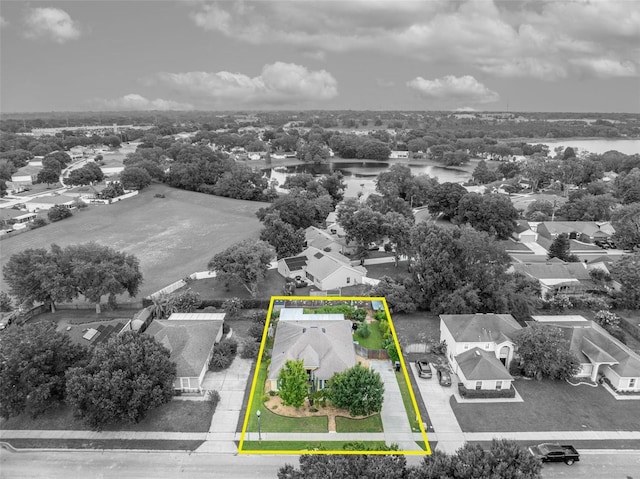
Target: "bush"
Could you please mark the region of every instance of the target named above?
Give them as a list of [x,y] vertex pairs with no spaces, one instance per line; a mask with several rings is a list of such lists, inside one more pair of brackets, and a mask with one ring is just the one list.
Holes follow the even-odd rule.
[[35,229],[41,227],[42,227],[48,224],[46,220],[43,218],[36,218],[29,226],[30,229]]
[[469,399],[503,398],[515,398],[515,390],[512,385],[508,390],[483,390],[467,389],[463,383],[458,383],[458,390],[461,397]]
[[364,339],[368,338],[370,335],[370,330],[368,324],[365,322],[361,322],[363,323],[360,323],[356,331],[356,334],[360,337]]
[[214,347],[214,352],[209,366],[209,370],[214,371],[218,371],[226,369],[230,366],[237,353],[238,345],[237,341],[230,339],[224,339]]
[[379,321],[387,321],[387,316],[385,311],[376,311],[374,314],[374,318]]
[[50,221],[55,222],[72,216],[72,212],[66,207],[62,205],[55,205],[47,212],[47,216]]
[[260,347],[260,343],[258,342],[251,341],[243,343],[243,348],[241,354],[241,358],[246,359],[253,359],[257,358]]
[[224,339],[218,343],[218,345],[214,347],[224,355],[229,356],[233,358],[236,354],[238,349],[238,344],[236,340],[232,339]]
[[557,310],[562,311],[573,307],[572,303],[568,296],[560,294],[552,297],[551,299],[547,301],[548,306],[553,310]]
[[367,314],[366,310],[362,309],[358,309],[354,311],[352,319],[356,321],[364,321],[366,318]]
[[255,323],[250,326],[248,330],[248,334],[253,338],[254,338],[256,342],[260,342],[262,339],[263,334],[264,330],[264,324],[259,324]]
[[211,390],[206,392],[206,400],[210,407],[213,413],[214,412],[215,412],[217,406],[220,400],[220,396],[217,390]]
[[522,376],[524,376],[524,368],[517,362],[519,361],[512,360],[509,366],[509,374],[510,374],[515,377]]

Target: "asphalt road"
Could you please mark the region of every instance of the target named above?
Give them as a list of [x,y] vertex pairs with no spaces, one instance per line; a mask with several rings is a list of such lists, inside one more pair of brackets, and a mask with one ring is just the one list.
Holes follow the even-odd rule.
[[[246,456],[170,453],[154,453],[107,451],[11,452],[0,450],[0,478],[5,479],[21,478],[106,479],[110,478],[125,479],[143,478],[166,479],[181,477],[192,479],[205,478],[254,479],[258,477],[262,479],[276,478],[278,469],[286,463],[298,464],[297,456]],[[640,452],[608,452],[582,454],[581,461],[571,466],[563,464],[546,464],[543,469],[543,478],[598,479],[640,479]],[[408,458],[409,462],[414,463],[414,458]]]

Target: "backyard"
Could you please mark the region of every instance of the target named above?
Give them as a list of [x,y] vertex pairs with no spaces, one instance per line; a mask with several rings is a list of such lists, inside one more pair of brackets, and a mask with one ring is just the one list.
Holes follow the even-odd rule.
[[[255,213],[265,203],[238,200],[175,189],[164,185],[154,184],[135,197],[110,205],[96,205],[74,213],[72,217],[23,234],[2,240],[2,256],[0,260],[0,267],[6,264],[10,256],[29,248],[49,248],[52,243],[62,246],[93,241],[136,256],[139,260],[144,279],[138,300],[193,272],[206,270],[208,261],[217,253],[245,238],[257,238],[261,227]],[[0,290],[8,290],[0,271]],[[154,194],[164,194],[166,198],[156,198]],[[119,301],[130,301],[126,296]]]
[[473,404],[468,403],[458,404],[452,396],[451,405],[462,430],[466,432],[492,432],[535,431],[610,431],[621,430],[625,431],[640,430],[640,404],[636,401],[617,401],[602,387],[574,386],[562,381],[531,381],[519,379],[514,382],[515,388],[525,401],[521,403]]

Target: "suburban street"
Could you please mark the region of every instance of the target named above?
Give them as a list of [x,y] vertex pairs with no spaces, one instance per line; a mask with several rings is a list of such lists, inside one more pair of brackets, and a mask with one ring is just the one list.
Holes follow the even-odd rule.
[[[254,478],[258,475],[263,479],[276,478],[278,469],[286,463],[297,464],[297,456],[251,456],[175,453],[153,453],[109,451],[12,452],[2,449],[0,453],[0,475],[1,479],[26,478],[102,479],[113,478],[123,479],[140,478],[168,479],[176,477],[195,478]],[[583,453],[580,462],[572,466],[562,464],[546,464],[543,469],[543,478],[640,479],[640,451],[595,451],[591,453]],[[421,459],[415,457],[407,457],[408,463],[414,464]]]

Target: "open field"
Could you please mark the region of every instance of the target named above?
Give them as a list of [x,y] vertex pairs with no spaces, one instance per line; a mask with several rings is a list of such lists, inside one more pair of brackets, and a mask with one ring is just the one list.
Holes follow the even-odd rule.
[[[2,240],[0,266],[4,265],[12,254],[31,248],[48,248],[53,243],[63,246],[93,241],[136,256],[140,260],[144,281],[139,295],[139,299],[193,272],[206,270],[208,262],[213,255],[244,239],[258,237],[261,226],[254,213],[265,203],[237,200],[181,190],[156,183],[137,196],[111,205],[96,205],[76,213],[72,217],[23,234]],[[0,289],[7,290],[7,286],[0,272]],[[166,198],[154,198],[155,193],[164,193]]]
[[[149,412],[143,420],[136,424],[119,423],[104,426],[102,430],[109,431],[184,432],[208,432],[213,414],[211,408],[206,401],[198,401],[174,400]],[[48,411],[35,419],[26,414],[6,419],[0,419],[0,430],[91,430],[82,420],[73,416],[72,409],[66,406],[60,406]]]
[[477,432],[552,431],[607,431],[618,430],[627,431],[640,430],[640,404],[636,401],[617,401],[602,387],[572,386],[565,382],[544,380],[540,381],[515,380],[514,386],[524,400],[524,403],[459,404],[452,398],[452,408],[463,432]]

